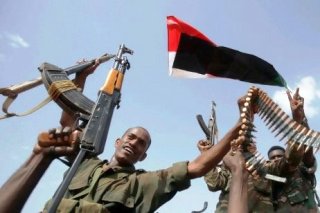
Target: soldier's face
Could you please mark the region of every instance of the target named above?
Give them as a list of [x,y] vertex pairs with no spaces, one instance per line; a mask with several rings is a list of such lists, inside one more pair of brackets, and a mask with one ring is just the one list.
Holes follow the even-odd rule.
[[116,151],[115,156],[118,162],[125,166],[126,165],[132,165],[139,161],[143,160],[146,156],[146,152],[150,143],[150,137],[148,132],[141,128],[132,128],[125,133],[125,135],[116,141]]
[[269,156],[269,160],[273,161],[277,161],[281,159],[283,157],[284,157],[285,152],[284,154],[283,150],[274,150],[270,152],[268,158]]

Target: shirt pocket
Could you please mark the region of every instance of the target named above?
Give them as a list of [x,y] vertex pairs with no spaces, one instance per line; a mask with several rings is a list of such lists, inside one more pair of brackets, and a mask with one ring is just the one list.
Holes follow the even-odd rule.
[[100,180],[98,189],[97,190],[97,195],[96,199],[101,200],[103,201],[101,202],[106,204],[110,203],[118,203],[128,208],[133,208],[135,205],[135,195],[134,197],[136,186],[137,188],[136,181],[136,175],[134,174],[118,173],[108,177]]
[[85,213],[109,213],[109,212],[102,204],[91,202],[89,202],[85,200],[81,200],[80,199],[79,204],[80,202],[78,212]]

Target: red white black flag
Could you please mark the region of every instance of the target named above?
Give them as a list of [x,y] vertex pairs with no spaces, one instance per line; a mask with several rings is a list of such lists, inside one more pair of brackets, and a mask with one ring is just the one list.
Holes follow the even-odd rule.
[[169,62],[169,71],[171,76],[200,78],[213,77],[221,77],[235,79],[247,82],[260,84],[282,86],[287,87],[286,83],[282,76],[277,72],[273,66],[266,61],[258,57],[229,48],[217,45],[196,29],[173,16],[167,16],[168,40]]

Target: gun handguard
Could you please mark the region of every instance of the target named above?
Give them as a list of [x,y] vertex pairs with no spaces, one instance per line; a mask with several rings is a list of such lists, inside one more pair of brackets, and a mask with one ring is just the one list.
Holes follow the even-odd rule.
[[[81,112],[89,114],[90,118],[87,123],[80,143],[80,150],[70,169],[68,171],[63,181],[54,195],[48,209],[48,213],[55,213],[60,202],[77,170],[87,153],[94,156],[103,152],[107,137],[111,121],[112,116],[115,106],[119,106],[121,93],[120,92],[126,69],[129,69],[129,63],[127,59],[123,54],[128,53],[133,55],[133,51],[127,48],[122,44],[117,53],[113,67],[109,73],[105,83],[100,90],[98,98],[95,104],[79,92],[79,91],[72,89],[59,95],[58,104],[71,110],[74,107]],[[65,74],[58,72],[49,72],[51,74],[49,79],[58,80],[65,78]],[[66,98],[72,99],[71,102],[75,101],[74,103],[70,103],[70,100]],[[72,106],[68,106],[69,102]],[[80,97],[80,100],[75,99]]]

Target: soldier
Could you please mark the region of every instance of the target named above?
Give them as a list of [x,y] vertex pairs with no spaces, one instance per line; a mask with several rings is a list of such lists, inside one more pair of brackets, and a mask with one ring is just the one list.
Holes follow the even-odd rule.
[[[273,182],[272,191],[274,205],[276,212],[319,212],[315,200],[315,182],[316,161],[314,156],[312,146],[305,152],[307,147],[303,146],[299,148],[299,144],[289,141],[286,149],[278,146],[271,147],[268,152],[269,161],[265,167],[267,172],[284,177],[286,181],[284,183],[278,182]],[[293,119],[304,126],[308,127],[307,120],[303,109],[304,103],[304,99],[299,94],[299,89],[298,88],[293,96],[293,98],[288,90],[287,93],[290,103]]]
[[[306,147],[299,148],[298,144],[293,144],[289,143],[286,150],[277,146],[272,148],[268,151],[268,155],[270,162],[269,168],[268,169],[271,173],[280,175],[286,178],[286,183],[273,183],[273,196],[276,212],[318,212],[317,204],[315,200],[315,187],[316,181],[315,177],[316,165],[316,161],[314,156],[312,146],[306,153],[304,151]],[[287,92],[293,114],[293,118],[298,122],[307,127],[308,127],[307,120],[305,116],[303,108],[304,102],[303,98],[299,94],[298,88],[293,97]]]
[[[273,212],[273,206],[271,196],[271,181],[267,179],[254,177],[251,175],[249,175],[247,189],[248,187],[248,199],[247,206],[248,212],[255,212],[259,213],[268,212]],[[217,202],[215,213],[225,213],[228,211],[229,201],[230,188],[232,176],[231,172],[223,163],[212,170],[203,177],[207,185],[209,190],[213,192],[220,191],[219,201]],[[242,145],[243,155],[247,158],[253,155],[256,151],[256,147],[255,142],[251,142]],[[211,144],[206,141],[200,141],[197,145],[200,152],[203,152],[211,147]],[[257,109],[255,106],[252,106],[251,110],[251,119],[253,122],[253,115]],[[243,97],[238,100],[239,109],[240,109],[244,101]]]
[[269,172],[272,173],[281,175],[286,178],[286,183],[273,182],[272,193],[273,191],[273,199],[275,207],[276,212],[318,212],[317,204],[315,198],[315,186],[316,182],[315,177],[316,165],[316,161],[312,164],[305,164],[302,159],[303,153],[296,150],[298,145],[292,145],[295,147],[290,150],[285,150],[278,147],[273,147],[269,150],[268,155],[271,163],[270,164]]
[[[286,178],[286,183],[273,182],[273,196],[276,212],[319,212],[315,198],[315,188],[316,180],[315,176],[316,166],[316,161],[312,147],[307,151],[303,151],[308,147],[302,147],[298,148],[300,144],[293,144],[290,141],[286,149],[277,146],[269,149],[268,156],[270,161],[268,167],[268,171],[273,174],[279,175]],[[291,98],[291,94],[288,91],[287,93],[292,111],[292,115],[295,120],[308,128],[307,120],[305,116],[303,107],[304,103],[303,99],[299,94],[299,88]]]
[[[259,178],[249,175],[248,180],[248,184],[247,188],[248,194],[248,200],[247,204],[248,212],[254,212],[258,213],[269,212],[273,212],[273,206],[271,198],[271,181],[264,178]],[[209,190],[213,192],[220,191],[219,201],[217,202],[215,213],[226,213],[228,210],[229,202],[230,188],[232,177],[232,172],[223,164],[218,166],[205,175],[204,178]],[[244,150],[244,155],[248,155],[249,149],[253,154],[256,149],[255,143],[247,144],[248,147]],[[207,148],[203,141],[198,143],[198,148],[202,151]]]
[[[110,161],[102,161],[95,157],[87,157],[82,163],[72,181],[64,198],[58,208],[57,212],[153,212],[162,205],[174,197],[177,192],[186,189],[190,186],[190,180],[204,175],[221,161],[223,156],[230,150],[230,142],[236,138],[242,122],[238,121],[234,127],[222,138],[218,144],[200,155],[192,161],[179,162],[166,169],[152,172],[147,172],[143,170],[136,170],[134,166],[136,162],[144,160],[147,156],[146,152],[151,143],[151,138],[147,130],[141,127],[130,128],[119,138],[115,142],[115,151],[113,156]],[[30,157],[21,168],[16,171],[4,185],[0,188],[0,212],[20,212],[23,205],[36,184],[52,161],[57,157],[67,155],[73,157],[77,150],[79,131],[73,131],[69,128],[64,128],[50,132],[50,139],[44,144],[37,144]]]

